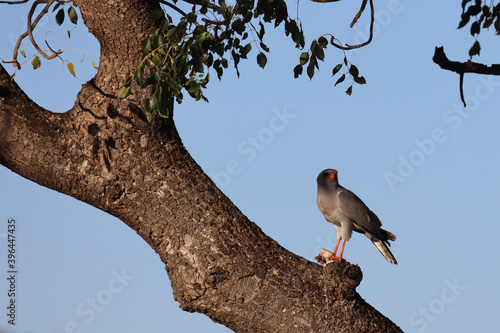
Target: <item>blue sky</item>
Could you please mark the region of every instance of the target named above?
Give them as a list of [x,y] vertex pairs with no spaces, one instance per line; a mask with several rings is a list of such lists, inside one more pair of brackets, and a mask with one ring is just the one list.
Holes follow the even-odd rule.
[[[392,0],[376,2],[375,40],[368,47],[348,55],[369,84],[354,87],[352,96],[345,95],[346,83],[334,87],[330,69],[342,60],[342,53],[331,48],[312,81],[305,76],[293,80],[292,68],[298,63],[299,51],[283,36],[282,29],[267,28],[267,43],[271,50],[265,71],[254,63],[256,52],[250,53],[250,61],[241,64],[241,79],[229,70],[221,82],[213,79],[206,93],[211,103],[186,101],[176,108],[176,122],[183,142],[199,164],[246,215],[288,250],[312,260],[322,247],[331,249],[335,242],[334,228],[324,219],[315,204],[317,173],[326,168],[337,168],[341,184],[355,192],[382,219],[385,228],[398,236],[391,249],[400,264],[389,265],[367,238],[357,233],[346,245],[344,258],[362,267],[364,278],[358,290],[362,297],[407,332],[469,332],[481,327],[481,332],[498,332],[500,325],[497,320],[500,270],[494,262],[499,251],[500,222],[497,212],[500,182],[499,133],[500,77],[465,76],[464,92],[469,106],[464,109],[460,102],[457,74],[442,70],[431,61],[435,46],[443,45],[450,59],[464,61],[473,40],[466,30],[457,30],[461,2]],[[17,220],[18,282],[18,314],[15,328],[0,320],[0,328],[9,332],[62,332],[79,329],[83,332],[161,332],[229,332],[203,315],[182,312],[173,299],[169,281],[160,259],[141,238],[120,221],[81,202],[32,183],[0,167],[0,265],[5,273],[7,219]],[[70,50],[64,56],[75,64],[76,79],[58,61],[44,62],[35,73],[28,62],[16,75],[16,80],[39,105],[59,113],[70,109],[81,86],[95,74],[90,57]],[[299,12],[308,40],[328,32],[347,43],[363,39],[369,22],[366,12],[353,30],[347,27],[360,4],[300,2]],[[0,5],[0,57],[10,59],[13,39],[25,27],[27,7]],[[64,46],[83,50],[98,59],[98,44],[80,23]],[[62,29],[55,26],[52,17],[41,21],[38,39],[42,44],[46,34],[58,46],[71,25],[66,21]],[[481,57],[473,59],[488,64],[498,61],[498,41],[490,34],[481,34]],[[6,290],[1,290],[0,304],[7,304]],[[289,12],[296,12],[296,3],[289,3]]]

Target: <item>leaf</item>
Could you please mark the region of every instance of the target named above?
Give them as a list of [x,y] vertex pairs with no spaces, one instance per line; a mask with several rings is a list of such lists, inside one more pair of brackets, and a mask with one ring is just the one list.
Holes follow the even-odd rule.
[[344,81],[345,79],[345,74],[343,74],[336,82],[334,86],[335,86],[340,83]]
[[341,64],[337,64],[339,65],[336,65],[332,71],[332,76],[333,76],[341,69],[343,65]]
[[37,55],[31,62],[32,65],[34,70],[38,69],[41,65],[41,62],[39,57]]
[[309,78],[310,78],[311,80],[314,75],[314,62],[311,61],[307,67],[307,70],[306,71]]
[[302,52],[299,59],[300,65],[304,65],[305,64],[309,61],[309,56],[308,52]]
[[314,41],[312,47],[311,45],[311,50],[314,56],[315,55],[319,60],[323,61],[324,59],[324,52],[322,47],[319,43],[315,42]]
[[70,7],[68,10],[68,15],[70,19],[70,20],[73,24],[77,24],[78,19],[78,15],[74,7]]
[[60,9],[57,13],[55,18],[56,20],[56,22],[60,27],[63,22],[64,22],[64,18],[65,14],[63,9]]
[[366,84],[366,81],[364,77],[362,76],[360,77],[354,77],[354,81],[359,84],[362,85],[362,84]]
[[350,86],[349,87],[346,91],[346,94],[350,96],[352,93],[352,85]]
[[95,69],[97,69],[97,67],[94,60],[93,62],[92,60],[92,64]]
[[476,21],[472,23],[470,30],[471,35],[473,36],[480,33],[480,25],[478,21]]
[[163,11],[161,8],[157,8],[153,10],[151,14],[151,21],[155,22],[156,21],[162,17]]
[[143,73],[142,68],[138,68],[135,72],[134,74],[134,78],[137,84],[141,87],[143,87],[144,82],[143,79]]
[[261,52],[257,55],[257,63],[260,67],[264,69],[267,63],[267,58],[265,54]]
[[472,59],[472,56],[481,54],[480,53],[480,45],[478,41],[476,40],[472,47],[471,47],[469,51],[469,55]]
[[323,48],[327,47],[328,43],[328,40],[324,37],[323,36],[319,38],[318,41],[318,42],[321,46]]
[[483,28],[489,28],[493,22],[493,18],[489,18],[485,20],[483,24]]
[[159,101],[157,97],[154,93],[151,93],[149,98],[147,99],[146,100],[146,105],[145,105],[147,110],[150,111],[158,110],[159,108]]
[[465,13],[461,15],[461,20],[457,28],[458,29],[460,29],[467,25],[470,19],[470,15],[469,15],[466,13]]
[[72,75],[76,78],[76,73],[75,75],[74,67],[73,63],[69,62],[68,63],[68,69]]
[[252,47],[250,43],[246,45],[245,46],[242,51],[242,53],[241,51],[242,56],[247,54],[251,51]]
[[24,57],[26,57],[26,55],[24,50],[19,50],[20,54]]
[[147,114],[146,114],[148,122],[150,122],[154,119],[156,112],[154,111],[150,111],[152,112],[147,112]]
[[117,98],[124,98],[129,95],[130,91],[130,87],[123,86],[119,88],[117,92]]
[[355,78],[357,78],[359,75],[359,71],[355,65],[351,65],[349,69],[349,73]]
[[61,3],[57,3],[52,10],[52,12],[56,12],[54,11],[58,9],[57,8],[61,6]]
[[299,64],[300,65],[295,66],[294,71],[293,69],[294,73],[294,78],[298,78],[303,72],[303,66]]

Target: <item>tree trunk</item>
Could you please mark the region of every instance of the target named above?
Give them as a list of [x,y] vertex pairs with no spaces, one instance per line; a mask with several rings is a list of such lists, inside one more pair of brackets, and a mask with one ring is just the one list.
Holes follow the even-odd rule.
[[34,104],[11,79],[4,69],[0,66],[0,163],[15,172],[37,183],[81,200],[117,217],[138,233],[160,255],[170,278],[175,298],[184,310],[201,313],[237,332],[401,332],[400,328],[364,301],[355,291],[362,278],[361,269],[344,261],[333,263],[323,267],[291,253],[264,234],[256,224],[248,220],[202,171],[183,146],[172,119],[157,119],[149,125],[142,108],[146,94],[136,89],[136,94],[120,100],[115,97],[118,88],[134,70],[140,60],[139,45],[152,28],[150,13],[158,5],[157,1],[139,0],[92,1],[80,0],[78,4],[85,23],[101,44],[101,58],[97,75],[83,86],[72,109],[63,114],[53,113]]

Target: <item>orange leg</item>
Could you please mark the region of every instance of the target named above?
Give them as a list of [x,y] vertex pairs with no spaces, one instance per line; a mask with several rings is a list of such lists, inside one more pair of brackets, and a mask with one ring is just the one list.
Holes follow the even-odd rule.
[[343,253],[345,244],[346,243],[343,239],[341,249],[338,259],[341,260],[342,260]]
[[[331,256],[330,260],[337,259],[339,258],[336,255],[339,244],[341,239],[340,238],[338,239],[337,240],[333,253],[332,258]],[[343,251],[343,246],[342,249]]]

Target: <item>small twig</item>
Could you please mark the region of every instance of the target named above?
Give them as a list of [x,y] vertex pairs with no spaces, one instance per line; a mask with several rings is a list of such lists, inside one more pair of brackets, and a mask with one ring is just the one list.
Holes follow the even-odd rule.
[[461,99],[465,108],[466,104],[463,91],[463,82],[465,73],[472,73],[488,75],[500,75],[500,64],[494,64],[490,66],[485,65],[480,63],[473,62],[469,60],[465,62],[450,61],[446,55],[443,47],[436,47],[434,55],[432,59],[438,65],[443,69],[448,70],[455,72],[460,75],[459,86]]
[[229,19],[224,19],[226,20],[220,21],[211,20],[204,18],[200,19],[207,24],[211,24],[213,25],[220,26],[229,24]]
[[[51,50],[52,54],[48,55],[40,48],[34,39],[33,35],[33,31],[40,20],[48,11],[49,7],[55,2],[62,3],[67,3],[72,1],[70,0],[37,0],[32,6],[30,10],[28,15],[27,26],[27,31],[20,35],[18,39],[14,48],[12,60],[10,61],[2,61],[5,63],[13,63],[14,68],[20,69],[21,66],[17,59],[18,54],[21,43],[25,37],[29,36],[31,42],[35,48],[44,58],[48,59],[52,59],[57,56],[60,52],[55,52]],[[47,4],[32,23],[32,20],[35,10],[38,5],[43,3]],[[0,3],[4,3],[15,4],[27,2],[23,0],[22,1],[16,2],[11,1],[9,2],[0,2]]]
[[[38,0],[34,2],[34,3],[28,15],[27,24],[27,30],[30,40],[32,44],[39,53],[45,58],[49,60],[55,58],[59,53],[54,52],[50,55],[48,55],[39,47],[34,38],[33,34],[33,30],[36,26],[39,20],[47,13],[49,8],[55,0]],[[35,10],[38,5],[46,2],[46,5],[40,13],[32,24],[31,20]]]
[[363,12],[364,12],[367,2],[367,0],[363,0],[360,10],[358,12],[351,23],[350,25],[351,29],[360,17]]
[[[341,45],[336,43],[332,43],[332,45],[340,49],[345,50],[350,50],[363,47],[369,44],[372,40],[373,36],[374,14],[374,9],[373,0],[369,0],[371,12],[370,28],[370,32],[369,37],[367,41],[363,43],[355,45],[352,45],[346,44],[346,46]],[[363,2],[360,10],[356,15],[353,20],[350,26],[352,27],[357,21],[365,9],[367,0],[363,0]]]
[[213,3],[207,2],[209,1],[197,0],[182,0],[185,2],[191,4],[203,6],[207,6],[207,8],[209,8],[217,10],[220,7]]
[[175,5],[163,0],[159,0],[159,3],[166,5],[173,9],[179,13],[184,16],[187,16],[187,14]]

